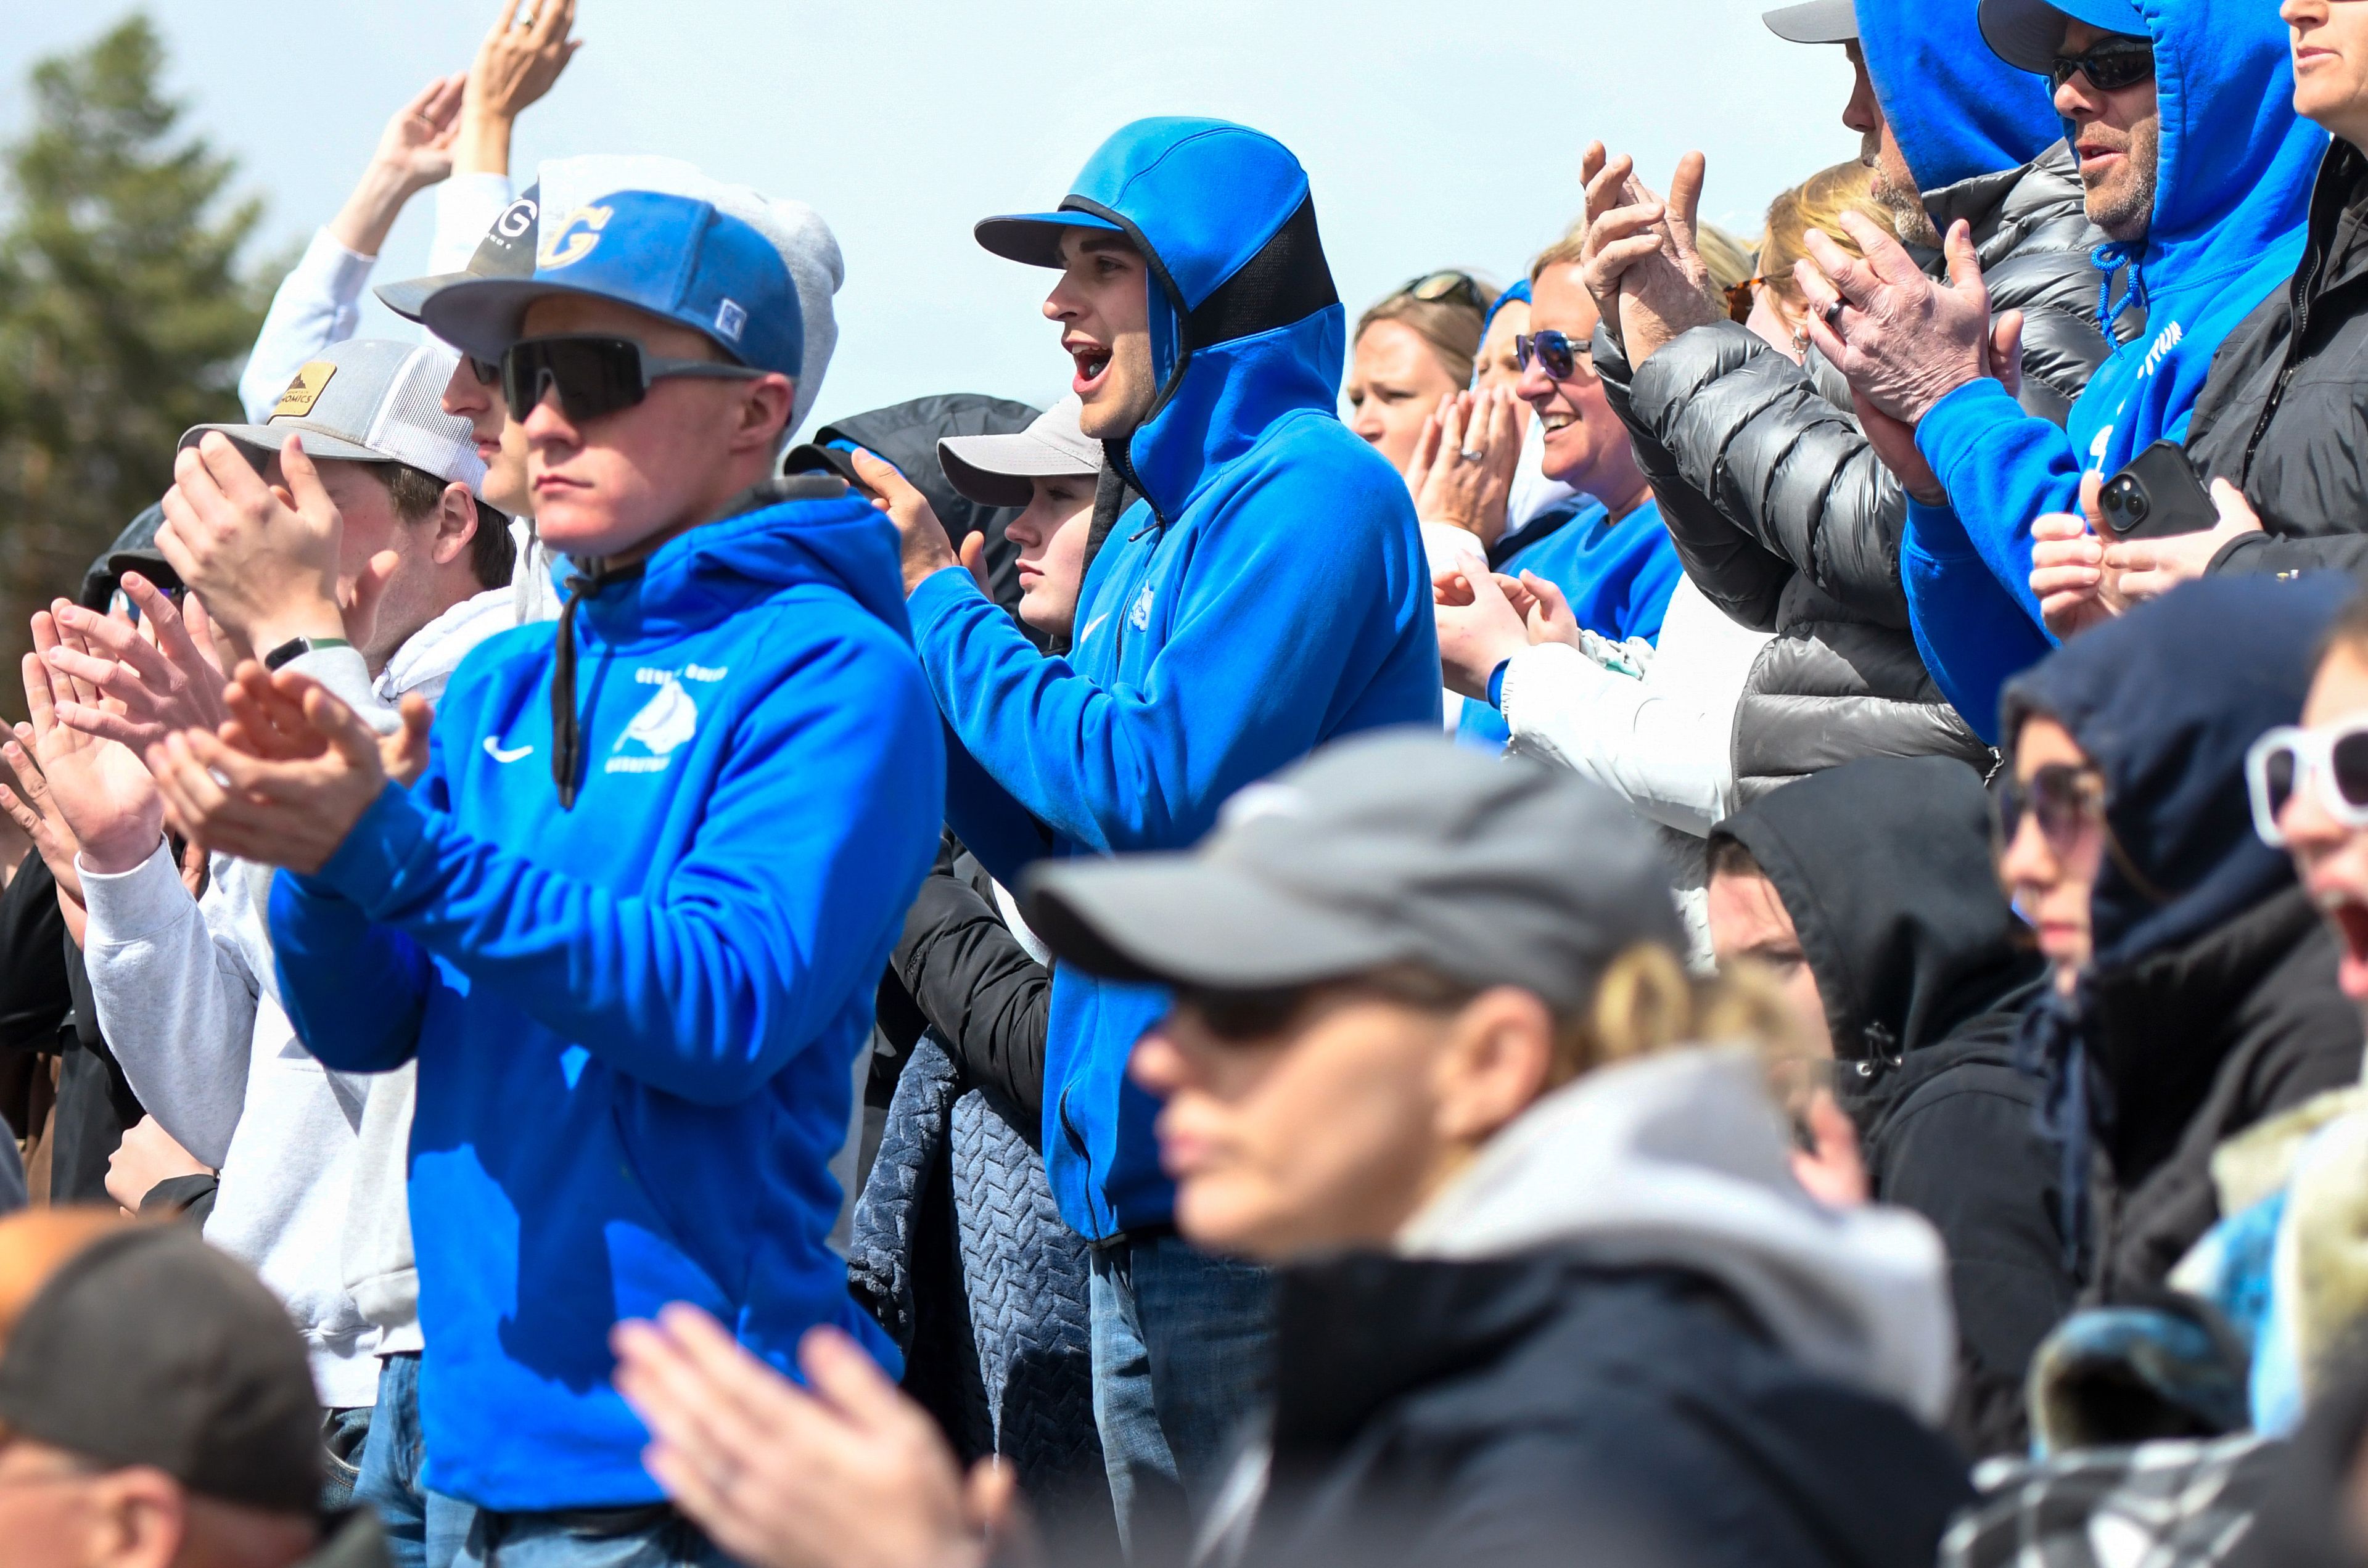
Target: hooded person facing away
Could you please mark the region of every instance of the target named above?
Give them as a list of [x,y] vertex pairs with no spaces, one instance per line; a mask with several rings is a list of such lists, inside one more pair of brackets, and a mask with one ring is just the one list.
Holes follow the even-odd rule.
[[[1898,562],[1907,497],[1861,433],[1841,378],[1812,350],[1801,366],[1742,324],[1721,319],[1699,290],[1665,291],[1684,313],[1664,326],[1601,295],[1607,328],[1596,336],[1595,360],[1654,485],[1689,576],[1731,618],[1777,635],[1752,669],[1732,733],[1736,778],[1745,799],[1853,756],[1941,755],[1977,763],[1983,749],[1931,682],[1913,644]],[[2091,251],[2103,238],[2085,220],[2074,157],[2040,82],[2006,65],[1981,44],[1971,0],[1816,0],[1765,14],[1770,29],[1793,43],[1847,46],[1860,74],[1843,121],[1864,137],[1872,188],[1918,265],[1939,277],[1942,232],[1966,221],[1999,307],[2024,311],[2021,407],[2058,424],[2112,347],[2099,329]],[[1632,301],[1677,260],[1667,251],[1603,280]]]
[[1948,1248],[1960,1341],[1960,1372],[1949,1429],[1970,1456],[2021,1450],[2023,1376],[2034,1347],[2075,1303],[2078,1283],[2063,1261],[2054,1146],[2034,1127],[2038,1084],[2015,1067],[2014,1040],[2021,1011],[2037,998],[2044,972],[1991,869],[1987,797],[1978,775],[1947,758],[1861,759],[1779,790],[1722,823],[1713,839],[1709,922],[1721,962],[1745,956],[1808,975],[1836,1056],[1835,1095],[1859,1131],[1873,1199],[1914,1209],[1938,1227]]
[[[2112,242],[2097,252],[2101,304],[2116,333],[2141,310],[2146,325],[2099,369],[2062,426],[2028,414],[1986,366],[1989,312],[1970,309],[1977,264],[1963,261],[1945,318],[1911,328],[1903,314],[1942,290],[1930,280],[1876,284],[1880,266],[1835,260],[1813,294],[1812,340],[1846,372],[1861,403],[1913,432],[1914,451],[1890,454],[1917,470],[1901,568],[1918,644],[1940,687],[1987,738],[2003,683],[2049,650],[2031,582],[2033,524],[2042,515],[2077,511],[2082,473],[2113,474],[2157,438],[2182,438],[2217,347],[2242,319],[2290,277],[2301,255],[2310,180],[2326,147],[2326,133],[2294,115],[2287,30],[2271,7],[2215,6],[2205,0],[1983,0],[1983,37],[2003,60],[2034,74],[2059,74],[2055,108],[2074,122],[2076,148],[2095,146],[2089,213]],[[2120,64],[2140,70],[2128,50],[2146,46],[2141,75],[2106,86],[2086,66],[2066,73],[2058,59],[2108,45],[2124,51]]]
[[[2263,731],[2298,720],[2322,635],[2353,585],[2339,574],[2300,579],[2215,578],[2190,585],[2076,639],[2007,689],[2002,724],[2011,737],[2034,715],[2060,723],[2101,779],[2105,852],[2091,898],[2093,954],[2068,998],[2051,995],[2026,1014],[2022,1047],[2047,1081],[2048,1112],[2064,1142],[2067,1231],[2086,1234],[2091,1278],[2108,1304],[2157,1285],[2220,1215],[2210,1164],[2215,1148],[2246,1127],[2362,1076],[2362,1017],[2338,985],[2339,942],[2296,882],[2290,860],[2258,839],[2248,806],[2245,754]],[[2089,1193],[2092,1148],[2100,1184]]]
[[[1083,433],[1106,443],[1110,467],[1144,497],[1112,526],[1087,570],[1066,655],[1042,658],[962,569],[925,503],[883,463],[856,460],[901,531],[915,643],[952,737],[950,820],[960,837],[1006,886],[1028,861],[1184,847],[1208,830],[1225,799],[1336,736],[1388,725],[1441,723],[1429,579],[1407,485],[1335,413],[1347,334],[1304,172],[1288,150],[1259,131],[1213,119],[1152,119],[1121,129],[1090,159],[1056,211],[984,220],[976,237],[996,255],[1063,271],[1045,306],[1076,363]],[[1129,1051],[1166,1006],[1162,993],[1062,968],[1055,971],[1045,1053],[1043,1146],[1054,1196],[1068,1224],[1095,1244],[1094,1335],[1098,1411],[1122,1522],[1139,1493],[1192,1491],[1252,1393],[1267,1312],[1264,1275],[1194,1254],[1171,1233],[1172,1191],[1151,1138],[1156,1102],[1124,1074]]]

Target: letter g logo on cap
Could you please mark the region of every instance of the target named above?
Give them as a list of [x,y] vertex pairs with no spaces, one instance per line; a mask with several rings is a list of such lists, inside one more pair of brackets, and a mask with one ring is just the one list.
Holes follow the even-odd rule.
[[598,242],[599,234],[612,216],[612,209],[601,205],[576,209],[541,243],[536,262],[540,270],[555,270],[575,263],[590,254]]

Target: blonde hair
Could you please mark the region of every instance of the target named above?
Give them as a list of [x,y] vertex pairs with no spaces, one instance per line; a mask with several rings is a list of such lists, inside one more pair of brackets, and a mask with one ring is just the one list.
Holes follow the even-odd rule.
[[1892,214],[1871,195],[1868,168],[1853,160],[1821,170],[1802,184],[1779,195],[1770,205],[1758,264],[1759,279],[1797,311],[1804,301],[1793,277],[1794,264],[1807,256],[1805,239],[1810,232],[1821,233],[1854,256],[1861,254],[1858,244],[1841,226],[1840,218],[1852,210],[1875,222],[1887,233],[1896,233]]
[[[1501,292],[1476,276],[1466,274],[1481,304],[1476,308],[1464,298],[1427,299],[1403,290],[1380,301],[1360,315],[1351,338],[1352,348],[1371,326],[1382,322],[1399,322],[1420,337],[1458,388],[1469,385],[1473,380],[1488,311]],[[1434,272],[1421,281],[1445,275]]]
[[[1699,222],[1696,229],[1696,251],[1708,269],[1713,289],[1722,292],[1752,277],[1753,256],[1736,236],[1713,223]],[[1584,258],[1585,219],[1580,220],[1560,239],[1534,257],[1528,275],[1533,284],[1552,267],[1580,263]]]

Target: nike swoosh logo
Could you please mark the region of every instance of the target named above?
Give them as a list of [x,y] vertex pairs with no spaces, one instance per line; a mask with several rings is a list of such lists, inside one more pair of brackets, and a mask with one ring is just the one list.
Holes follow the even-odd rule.
[[530,744],[506,750],[500,746],[495,737],[487,736],[484,742],[484,748],[488,756],[495,762],[506,765],[520,760],[532,754],[535,748]]
[[1104,612],[1088,622],[1083,631],[1078,634],[1077,642],[1081,642],[1090,636],[1093,631],[1107,619],[1111,612]]

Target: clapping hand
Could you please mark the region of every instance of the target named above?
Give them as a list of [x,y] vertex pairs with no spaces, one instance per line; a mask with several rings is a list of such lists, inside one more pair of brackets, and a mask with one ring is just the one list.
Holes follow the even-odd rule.
[[1582,275],[1610,332],[1620,342],[1632,366],[1641,367],[1656,350],[1686,331],[1721,320],[1725,314],[1697,246],[1698,208],[1707,165],[1701,153],[1689,151],[1679,162],[1666,201],[1634,178],[1634,161],[1626,154],[1609,159],[1600,142],[1590,143],[1582,157],[1587,226],[1582,244]]
[[[62,632],[51,611],[41,611],[31,618],[34,652],[23,657],[21,672],[29,719],[29,752],[42,784],[42,807],[51,809],[91,870],[118,874],[137,869],[161,843],[163,810],[157,792],[136,754],[116,741],[102,739],[58,721],[57,709],[69,701],[86,709],[113,704],[94,687],[53,665],[55,653],[63,645],[98,664],[76,632]],[[79,873],[61,873],[60,885],[79,898]],[[25,768],[17,768],[20,784],[33,789]]]
[[1861,213],[1845,212],[1839,222],[1864,254],[1854,257],[1828,236],[1812,229],[1804,239],[1811,256],[1795,266],[1795,276],[1810,312],[1807,326],[1812,344],[1848,379],[1856,397],[1880,414],[1912,429],[1935,403],[1966,383],[1992,373],[1998,346],[1990,315],[1990,301],[1967,223],[1953,222],[1944,240],[1951,281],[1944,287],[1930,279],[1894,236]]
[[1509,387],[1446,395],[1426,421],[1406,472],[1419,520],[1455,526],[1475,536],[1484,547],[1493,545],[1505,532],[1508,499],[1520,458],[1524,430]]
[[51,667],[107,699],[97,706],[69,699],[56,703],[55,721],[97,738],[119,742],[141,753],[176,728],[215,729],[228,717],[223,703],[224,676],[211,651],[202,610],[195,607],[187,621],[167,597],[139,574],[125,573],[121,586],[143,615],[140,628],[120,616],[97,614],[61,598],[51,612],[62,632],[81,639],[89,653],[61,641],[43,653]]
[[[148,750],[147,763],[175,829],[204,848],[307,874],[318,872],[384,790],[390,777],[381,738],[358,714],[316,682],[290,669],[268,675],[250,662],[233,674],[234,694],[225,696],[234,718],[221,735],[199,730],[176,732]],[[257,681],[271,687],[271,703],[252,705]]]

